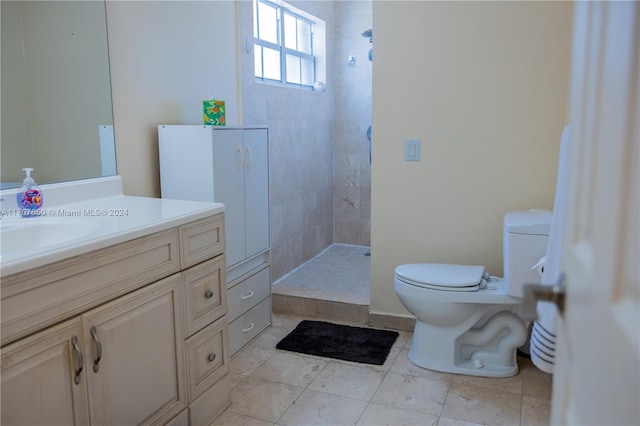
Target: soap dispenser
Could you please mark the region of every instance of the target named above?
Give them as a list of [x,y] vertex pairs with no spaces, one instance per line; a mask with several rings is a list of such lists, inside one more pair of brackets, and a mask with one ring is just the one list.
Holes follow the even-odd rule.
[[38,210],[42,207],[43,201],[43,195],[34,180],[31,176],[32,168],[23,168],[22,170],[26,172],[26,177],[24,178],[22,186],[17,194],[17,202],[20,212],[23,217],[29,217],[40,216],[40,211]]

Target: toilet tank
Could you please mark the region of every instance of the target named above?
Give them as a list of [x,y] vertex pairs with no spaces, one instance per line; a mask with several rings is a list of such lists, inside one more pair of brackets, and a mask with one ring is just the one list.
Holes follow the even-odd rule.
[[503,242],[504,281],[509,295],[516,297],[524,297],[524,284],[540,283],[541,275],[537,268],[531,269],[546,254],[548,236],[550,228],[552,213],[547,210],[533,210],[508,212],[504,217]]

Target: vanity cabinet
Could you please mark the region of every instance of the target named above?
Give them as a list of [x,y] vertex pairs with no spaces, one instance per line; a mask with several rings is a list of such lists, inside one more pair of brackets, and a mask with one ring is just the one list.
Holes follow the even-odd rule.
[[185,125],[159,125],[158,133],[161,185],[162,198],[219,202],[225,204],[226,260],[230,328],[229,326],[230,353],[234,354],[271,324],[271,289],[270,270],[268,130],[264,127],[228,127]]
[[[224,219],[221,214],[53,264],[3,278],[2,285],[2,424],[64,425],[209,424],[231,403],[228,379],[228,331],[225,266]],[[56,291],[77,285],[78,276],[92,291],[61,298],[55,295]],[[154,265],[162,265],[174,263],[176,268],[162,268],[164,277],[157,280]],[[25,297],[33,299],[33,306],[22,305],[23,310],[15,308]]]

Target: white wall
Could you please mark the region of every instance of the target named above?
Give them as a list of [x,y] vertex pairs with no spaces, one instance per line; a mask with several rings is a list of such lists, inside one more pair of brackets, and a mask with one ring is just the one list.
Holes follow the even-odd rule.
[[[572,22],[572,4],[567,2],[393,2],[373,1],[374,51],[373,76],[372,259],[371,313],[408,316],[393,291],[393,271],[398,264],[416,262],[441,262],[485,265],[491,274],[502,275],[502,217],[508,210],[553,207],[559,141],[566,115]],[[403,142],[404,138],[420,138],[422,142],[422,162],[403,162]]]
[[228,125],[239,124],[240,100],[238,86],[236,43],[236,6],[234,0],[223,1],[107,1],[107,12],[117,163],[118,172],[123,178],[124,190],[127,195],[160,196],[157,141],[157,124],[203,124],[202,100],[215,96],[226,101],[226,117]]

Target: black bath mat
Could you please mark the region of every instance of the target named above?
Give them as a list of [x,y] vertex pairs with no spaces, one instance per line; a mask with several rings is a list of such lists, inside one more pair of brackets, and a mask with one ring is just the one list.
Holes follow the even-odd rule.
[[349,361],[378,365],[383,365],[392,346],[398,336],[399,332],[347,326],[319,321],[311,321],[305,320],[300,322],[296,328],[276,345],[277,349]]

